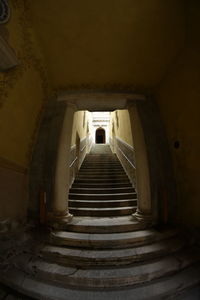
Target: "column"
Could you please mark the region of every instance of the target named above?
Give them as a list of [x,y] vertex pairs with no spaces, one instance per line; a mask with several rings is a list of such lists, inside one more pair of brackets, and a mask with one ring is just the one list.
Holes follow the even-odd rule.
[[71,143],[72,131],[74,113],[76,110],[76,105],[69,103],[67,103],[66,108],[65,114],[62,127],[60,134],[58,146],[55,173],[54,192],[53,211],[53,215],[52,219],[53,223],[60,224],[67,223],[72,220],[73,215],[69,214],[68,205],[69,180],[69,163]]
[[134,146],[135,151],[136,163],[136,181],[138,200],[138,204],[137,211],[133,214],[133,218],[139,221],[144,222],[151,225],[152,219],[152,210],[151,191],[150,186],[149,165],[147,155],[146,145],[142,126],[140,117],[138,111],[137,107],[137,103],[129,104],[128,108],[130,116]]

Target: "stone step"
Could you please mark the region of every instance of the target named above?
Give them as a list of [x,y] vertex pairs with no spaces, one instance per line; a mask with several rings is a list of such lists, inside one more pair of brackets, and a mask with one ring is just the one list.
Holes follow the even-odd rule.
[[98,208],[107,208],[111,207],[115,208],[119,207],[136,206],[137,204],[137,200],[127,199],[125,200],[114,200],[116,201],[110,200],[106,201],[90,200],[89,201],[85,200],[69,200],[69,206],[72,208],[76,207],[79,208],[85,207]]
[[69,199],[82,200],[122,200],[131,199],[135,199],[137,198],[137,194],[135,193],[127,193],[109,194],[83,194],[73,193],[69,193]]
[[129,181],[129,183],[107,183],[109,182],[103,183],[97,183],[99,184],[91,183],[75,183],[75,181],[72,185],[72,188],[119,188],[130,187],[131,189],[132,185]]
[[86,184],[91,183],[95,183],[99,184],[97,183],[105,184],[103,183],[113,184],[113,183],[115,184],[120,183],[118,184],[129,183],[130,185],[130,181],[127,176],[125,179],[121,179],[113,178],[115,179],[111,178],[113,179],[108,178],[104,179],[106,178],[101,178],[97,179],[91,178],[87,179],[83,178],[77,178],[76,176],[74,183],[88,183]]
[[91,161],[86,161],[84,160],[82,164],[82,166],[93,166],[91,167],[97,166],[101,168],[103,166],[107,167],[108,165],[108,167],[113,166],[117,166],[122,167],[122,166],[119,160],[117,161],[110,161],[106,162],[105,159],[104,160],[100,162],[95,161],[89,162]]
[[152,244],[148,245],[131,248],[123,249],[101,250],[76,249],[74,248],[60,247],[48,245],[42,248],[41,253],[44,259],[64,265],[69,266],[84,267],[111,266],[115,266],[132,264],[137,262],[141,262],[153,259],[179,251],[185,246],[185,242],[181,239],[173,238],[166,241],[156,242]]
[[107,175],[105,176],[126,175],[125,171],[123,170],[116,170],[116,171],[112,169],[111,170],[107,170],[99,171],[98,170],[92,171],[79,170],[78,176],[79,175],[92,176]]
[[50,243],[54,245],[73,247],[96,249],[121,249],[143,245],[147,245],[147,244],[171,238],[177,236],[177,230],[167,230],[160,232],[154,229],[147,230],[141,230],[132,232],[114,233],[109,233],[99,234],[93,233],[91,234],[87,233],[83,233],[60,231],[55,231],[51,232],[50,237]]
[[80,169],[89,170],[93,171],[96,170],[107,170],[114,169],[119,170],[117,169],[122,170],[124,170],[121,164],[120,163],[118,164],[82,164]]
[[114,268],[104,267],[96,269],[92,268],[82,269],[78,267],[69,267],[37,259],[33,260],[27,264],[23,264],[23,259],[21,259],[22,264],[19,263],[19,267],[24,268],[27,273],[43,280],[47,279],[59,284],[59,285],[66,286],[96,288],[105,288],[126,287],[141,284],[145,284],[153,280],[168,276],[178,272],[196,262],[200,259],[199,249],[191,249],[188,251],[184,251],[151,261],[148,261],[144,263],[133,264],[126,266],[118,267]]
[[87,233],[111,233],[128,232],[132,231],[141,230],[145,228],[145,224],[142,223],[134,220],[132,216],[128,215],[130,216],[114,217],[76,217],[74,216],[71,222],[67,224],[68,225],[64,228],[68,231]]
[[[37,299],[54,300],[64,300],[68,299],[85,300],[122,300],[120,299],[131,300],[135,299],[140,300],[151,300],[172,299],[173,295],[179,295],[187,289],[190,289],[195,286],[200,284],[200,264],[195,264],[179,272],[167,277],[149,283],[136,286],[129,286],[128,288],[118,289],[119,288],[104,290],[106,289],[91,289],[62,287],[48,280],[43,281],[29,275],[15,267],[5,269],[0,275],[1,282],[10,288],[14,288],[21,293]],[[186,300],[197,300],[190,297],[191,298]]]
[[127,193],[134,193],[135,191],[136,190],[132,187],[128,187],[118,188],[120,187],[114,188],[81,188],[76,188],[72,187],[69,191],[69,193],[82,194],[106,194]]
[[96,171],[111,170],[124,170],[122,166],[123,165],[118,164],[120,165],[110,165],[112,164],[105,166],[107,165],[95,165],[91,166],[87,164],[88,165],[82,165],[80,169],[80,170],[91,171]]
[[112,159],[112,157],[107,157],[105,156],[100,159],[96,158],[97,157],[85,158],[85,161],[84,159],[83,164],[87,164],[85,165],[89,164],[98,165],[103,164],[107,165],[111,164],[115,165],[116,163],[117,165],[121,163],[120,162],[117,158]]
[[123,180],[128,181],[130,182],[128,176],[125,174],[121,175],[116,174],[112,175],[84,175],[78,174],[75,179],[76,180],[82,180],[82,179],[93,182],[95,180],[104,180],[106,182],[116,182],[116,179],[119,183],[123,183],[125,181]]
[[69,212],[74,215],[77,216],[85,216],[102,217],[109,216],[107,217],[113,216],[117,216],[130,215],[136,211],[137,207],[135,206],[129,206],[125,207],[125,206],[123,207],[118,207],[100,208],[94,208],[90,207],[86,208],[82,207],[83,208],[77,207],[69,207]]

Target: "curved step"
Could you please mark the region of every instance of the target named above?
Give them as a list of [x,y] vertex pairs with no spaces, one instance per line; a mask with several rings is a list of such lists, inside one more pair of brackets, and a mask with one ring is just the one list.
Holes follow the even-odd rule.
[[[161,280],[154,281],[148,284],[121,289],[116,288],[107,290],[103,289],[93,289],[89,290],[80,288],[76,289],[68,287],[65,288],[46,280],[42,281],[34,277],[32,277],[24,272],[14,267],[8,269],[1,272],[0,277],[2,283],[11,288],[16,288],[19,292],[35,299],[56,300],[54,299],[64,300],[69,299],[84,300],[120,300],[122,299],[131,300],[135,299],[140,300],[158,300],[170,298],[172,299],[173,295],[179,295],[187,289],[190,289],[195,286],[200,284],[200,264],[198,264],[185,269],[178,273],[172,275]],[[189,300],[193,300],[193,296],[192,298]]]
[[176,252],[183,248],[185,244],[181,239],[173,238],[166,241],[156,242],[152,244],[138,247],[123,249],[101,250],[73,249],[65,247],[58,247],[49,245],[44,247],[41,251],[42,256],[45,260],[49,260],[61,264],[71,266],[87,267],[106,266],[113,266],[126,265],[134,263],[157,258],[164,255],[168,255]]
[[86,233],[111,233],[128,232],[132,231],[141,230],[145,228],[145,224],[135,221],[132,216],[128,215],[130,216],[114,217],[101,217],[103,218],[97,217],[73,217],[72,221],[66,225],[66,230],[69,231],[79,232]]
[[170,238],[177,234],[177,230],[167,230],[163,232],[159,232],[153,229],[149,230],[143,230],[132,232],[114,233],[108,234],[110,233],[101,234],[91,233],[93,234],[71,232],[59,231],[55,231],[50,234],[50,240],[51,244],[58,245],[63,245],[75,247],[82,247],[94,249],[98,249],[119,248],[123,249],[124,248],[128,248],[134,246],[144,245],[158,241]]
[[107,217],[114,216],[119,216],[130,215],[136,211],[137,207],[135,206],[126,206],[128,207],[123,206],[125,207],[112,207],[100,208],[86,207],[88,208],[82,207],[69,207],[69,212],[74,215],[77,216],[85,216],[102,217],[109,216]]
[[24,267],[27,272],[42,279],[46,279],[47,278],[64,286],[68,285],[76,287],[103,288],[125,287],[139,284],[143,284],[159,278],[159,279],[180,271],[200,259],[200,255],[196,253],[195,250],[185,251],[169,256],[152,261],[145,262],[122,267],[94,269],[92,268],[83,269],[76,267],[69,267],[37,259],[19,267]]

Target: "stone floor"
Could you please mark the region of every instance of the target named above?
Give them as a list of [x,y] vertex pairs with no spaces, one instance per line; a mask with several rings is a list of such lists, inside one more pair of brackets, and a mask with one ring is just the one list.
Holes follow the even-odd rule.
[[13,290],[7,287],[0,285],[0,300],[33,300],[33,298],[28,297],[16,292],[16,291]]

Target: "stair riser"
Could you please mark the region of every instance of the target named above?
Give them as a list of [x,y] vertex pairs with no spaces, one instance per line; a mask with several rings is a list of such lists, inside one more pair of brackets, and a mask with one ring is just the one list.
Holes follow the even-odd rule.
[[109,189],[101,188],[103,189],[95,189],[95,190],[87,188],[89,189],[87,189],[71,188],[69,192],[71,193],[84,194],[106,194],[104,193],[108,194],[125,193],[134,193],[135,191],[135,189],[133,188],[125,188]]
[[115,177],[115,174],[120,175],[125,175],[127,174],[123,171],[125,170],[118,170],[116,171],[112,169],[113,170],[109,170],[97,171],[98,170],[90,171],[92,170],[88,171],[80,170],[78,174],[81,175],[87,176],[88,175],[94,176],[95,175],[108,175],[106,176],[110,175],[108,176],[114,175]]
[[130,183],[129,179],[122,179],[124,180],[118,179],[91,179],[93,178],[89,179],[84,179],[80,178],[82,179],[75,179],[74,184],[80,184],[78,183],[85,184],[100,184],[98,183],[103,184],[116,184],[114,185],[119,184],[130,184]]
[[150,281],[151,280],[155,280],[164,276],[171,276],[177,272],[178,271],[179,271],[177,266],[173,267],[169,271],[167,270],[159,270],[158,272],[152,273],[148,273],[144,275],[142,273],[141,277],[138,275],[128,277],[128,273],[126,278],[108,278],[104,279],[96,278],[91,278],[78,277],[74,278],[66,275],[52,273],[39,271],[37,274],[37,278],[39,278],[43,280],[47,279],[53,281],[58,284],[63,286],[67,286],[83,288],[112,288],[125,287],[132,286],[145,283]]
[[71,208],[74,207],[82,207],[99,208],[105,208],[114,207],[112,208],[121,207],[136,206],[137,204],[137,200],[133,201],[134,200],[130,200],[118,201],[118,202],[110,200],[111,201],[86,201],[82,202],[77,200],[71,201],[73,200],[69,200],[69,205]]
[[120,253],[118,256],[112,256],[112,252],[108,256],[103,257],[96,255],[88,255],[88,257],[80,256],[75,256],[71,253],[70,255],[66,255],[61,252],[53,252],[45,251],[45,250],[41,252],[45,260],[50,260],[51,262],[55,262],[67,266],[76,266],[82,268],[83,267],[95,268],[99,266],[114,266],[127,265],[131,264],[150,260],[155,259],[174,253],[181,250],[184,246],[183,242],[181,242],[171,248],[166,245],[162,247],[157,246],[154,250],[150,245],[148,251],[148,246],[144,247],[139,247],[138,251],[133,248],[129,251],[130,255],[124,255]]
[[96,249],[123,249],[127,248],[140,246],[150,244],[148,243],[152,243],[157,240],[156,239],[154,235],[150,235],[147,237],[139,237],[127,239],[125,238],[122,240],[92,240],[90,239],[86,240],[61,238],[60,238],[52,236],[51,235],[50,244],[58,246],[64,246],[81,248]]
[[123,166],[120,164],[105,164],[101,163],[103,164],[82,164],[80,169],[88,170],[92,169],[90,170],[96,170],[94,169],[100,170],[115,169],[122,169],[123,171]]
[[123,225],[105,226],[91,226],[67,225],[65,228],[66,230],[79,233],[99,233],[103,234],[108,233],[118,233],[135,231],[145,229],[145,225],[143,224],[139,224],[139,222],[136,226],[136,224],[130,225]]
[[77,179],[84,179],[82,178],[88,179],[86,178],[91,179],[89,178],[98,179],[113,179],[111,180],[119,179],[121,180],[126,179],[128,178],[126,174],[125,173],[123,174],[119,174],[115,173],[111,174],[81,174],[81,173],[77,175]]
[[82,163],[81,168],[107,168],[113,167],[122,168],[122,166],[120,162],[109,162],[103,161],[98,163],[94,161],[95,162],[86,162]]
[[84,210],[79,209],[74,209],[70,207],[69,210],[69,212],[75,216],[82,216],[99,217],[105,217],[120,216],[124,216],[129,215],[135,212],[136,210],[136,208],[126,209],[115,210],[111,209],[111,210],[100,211],[94,210],[90,210],[89,208]]
[[131,188],[132,186],[130,183],[126,183],[122,184],[119,183],[115,184],[108,184],[110,183],[104,184],[85,184],[81,183],[77,184],[78,183],[73,183],[72,188],[121,188],[119,187],[123,188],[126,187]]
[[136,199],[137,195],[136,193],[130,193],[128,194],[104,194],[106,195],[102,194],[89,194],[85,195],[79,194],[69,194],[69,199],[80,200],[121,200],[132,199]]

